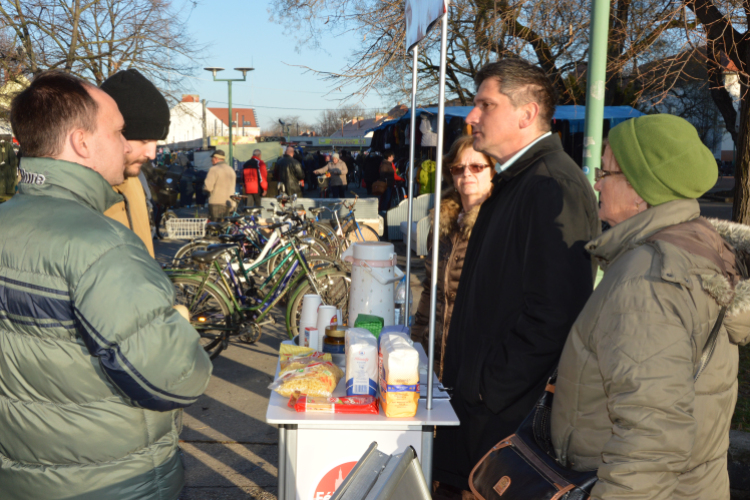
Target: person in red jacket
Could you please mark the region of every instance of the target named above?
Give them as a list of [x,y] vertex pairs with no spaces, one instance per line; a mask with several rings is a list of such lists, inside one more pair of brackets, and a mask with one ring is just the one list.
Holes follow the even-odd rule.
[[245,188],[245,194],[248,195],[248,206],[251,198],[253,201],[252,206],[261,206],[261,197],[266,193],[268,188],[266,164],[261,159],[261,151],[257,149],[253,151],[253,157],[245,163],[243,167],[243,172]]

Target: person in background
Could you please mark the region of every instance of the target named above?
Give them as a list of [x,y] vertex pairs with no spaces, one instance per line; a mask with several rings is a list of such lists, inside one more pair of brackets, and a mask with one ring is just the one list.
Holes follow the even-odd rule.
[[248,196],[247,205],[261,207],[261,197],[268,191],[268,182],[266,165],[261,158],[261,151],[258,149],[254,149],[252,158],[243,165],[243,170],[245,194]]
[[[443,160],[443,176],[452,186],[443,196],[440,207],[439,258],[434,345],[436,375],[442,380],[444,352],[454,304],[463,265],[467,245],[482,204],[491,193],[495,161],[490,157],[473,149],[473,136],[462,136],[453,143],[450,150]],[[433,241],[432,227],[428,237],[428,246],[429,254],[425,261],[426,277],[411,332],[412,341],[421,343],[427,353],[429,350],[429,327]]]
[[[711,151],[702,143],[695,128],[685,120],[665,113],[627,120],[610,130],[595,188],[600,194],[599,217],[612,227],[585,246],[606,272],[573,326],[560,359],[551,417],[552,440],[559,462],[578,470],[598,470],[598,478],[590,497],[603,500],[635,499],[730,499],[727,465],[730,426],[737,396],[738,345],[750,341],[750,282],[743,280],[734,246],[747,249],[750,244],[750,228],[740,224],[702,219],[697,199],[715,185],[719,173]],[[697,381],[695,376],[710,333],[723,305],[727,308],[713,354]]]
[[465,120],[472,126],[474,149],[496,159],[493,193],[482,205],[467,247],[445,349],[442,384],[453,389],[451,403],[462,424],[458,427],[440,427],[435,439],[433,477],[440,485],[439,496],[464,495],[472,467],[500,440],[512,434],[534,406],[554,370],[571,326],[592,292],[595,269],[584,245],[600,233],[596,199],[591,185],[576,163],[564,152],[558,135],[550,133],[556,100],[555,89],[543,70],[520,59],[507,59],[486,65],[476,75],[475,106]]
[[138,178],[141,171],[142,165],[155,159],[157,141],[166,139],[170,125],[170,111],[166,100],[153,84],[134,68],[117,72],[102,83],[101,89],[114,99],[125,121],[124,135],[132,148],[126,159],[125,181],[113,189],[123,196],[124,200],[108,209],[104,214],[121,223],[132,230],[141,238],[152,257],[154,256],[153,240],[151,227],[154,222],[149,216],[146,193],[141,182]]
[[322,168],[314,171],[315,174],[320,175],[329,172],[331,175],[329,184],[332,197],[335,198],[345,198],[345,189],[347,185],[346,177],[348,170],[346,165],[340,158],[339,153],[333,153],[331,162]]
[[184,485],[184,468],[178,444],[183,408],[193,404],[208,386],[213,364],[201,345],[199,335],[174,307],[175,288],[136,233],[103,213],[124,198],[111,188],[123,184],[132,148],[122,133],[126,124],[116,102],[102,90],[71,75],[56,71],[42,72],[11,101],[10,123],[22,149],[22,178],[17,195],[0,206],[0,322],[0,403],[1,494],[2,500],[57,499],[104,499],[177,500]]
[[211,158],[213,166],[210,168],[206,177],[203,189],[209,193],[209,218],[213,221],[218,221],[230,214],[234,206],[234,202],[230,198],[235,194],[236,184],[236,175],[234,170],[225,161],[225,153],[221,150],[215,150]]
[[394,162],[395,155],[392,150],[386,150],[383,154],[383,159],[379,168],[379,179],[387,184],[387,189],[380,199],[380,210],[383,211],[388,210],[391,206],[391,200],[396,182],[402,182],[406,181],[402,177],[398,175]]
[[305,175],[304,171],[299,161],[294,158],[295,151],[293,146],[287,146],[284,157],[278,160],[275,165],[275,174],[279,182],[283,187],[289,197],[294,195],[302,196],[300,181],[304,181]]
[[180,177],[179,183],[180,195],[180,207],[191,207],[194,203],[195,185],[196,175],[197,173],[191,161],[185,169]]

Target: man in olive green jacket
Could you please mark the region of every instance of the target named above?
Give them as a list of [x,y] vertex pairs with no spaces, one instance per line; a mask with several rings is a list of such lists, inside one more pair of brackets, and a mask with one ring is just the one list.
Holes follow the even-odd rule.
[[[718,174],[711,152],[702,145],[694,128],[680,117],[655,115],[629,120],[611,130],[595,189],[601,192],[599,216],[613,227],[585,247],[606,270],[603,278],[575,322],[562,354],[551,418],[553,443],[560,463],[578,470],[598,470],[598,480],[590,498],[600,500],[729,500],[727,465],[729,429],[737,394],[738,346],[750,341],[750,283],[741,279],[733,248],[750,249],[750,228],[718,222],[719,232],[701,216],[697,198],[714,185]],[[694,381],[702,351],[723,305],[727,310],[711,360],[698,379]]]
[[102,214],[123,198],[110,187],[124,181],[124,156],[130,149],[122,134],[124,122],[114,100],[95,87],[64,73],[48,72],[39,76],[11,102],[11,122],[24,154],[18,195],[0,206],[0,396],[0,496],[3,500],[60,499],[93,500],[177,500],[184,483],[184,472],[178,446],[182,408],[192,404],[205,391],[211,372],[211,362],[199,342],[199,335],[174,308],[174,287],[133,231]]

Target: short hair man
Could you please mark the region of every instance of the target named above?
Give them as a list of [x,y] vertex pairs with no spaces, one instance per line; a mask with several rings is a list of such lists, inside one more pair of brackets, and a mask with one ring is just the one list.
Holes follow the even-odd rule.
[[207,386],[212,367],[196,332],[174,308],[174,289],[156,261],[150,257],[142,241],[130,230],[102,214],[123,198],[111,189],[125,180],[125,157],[133,151],[122,134],[125,123],[114,100],[101,90],[66,73],[42,72],[11,103],[11,124],[23,152],[19,193],[0,207],[0,341],[4,354],[0,358],[0,446],[4,455],[0,475],[3,500],[22,500],[34,498],[108,498],[177,499],[185,479],[178,447],[180,408],[193,404]]
[[558,135],[549,133],[556,100],[554,87],[541,69],[520,59],[508,59],[484,66],[476,76],[475,106],[465,121],[472,126],[474,148],[498,160],[493,192],[482,206],[468,244],[445,351],[443,384],[454,389],[451,402],[461,421],[461,427],[437,430],[433,478],[443,484],[467,491],[469,471],[494,444],[513,433],[535,403],[557,363],[571,326],[593,290],[594,267],[583,246],[600,233],[596,199],[587,178],[562,148]]
[[215,150],[211,157],[212,165],[206,177],[203,189],[210,193],[209,200],[209,218],[214,221],[218,221],[230,214],[234,206],[234,203],[231,198],[235,194],[236,186],[236,175],[234,170],[225,161],[225,154],[223,150]]
[[114,186],[114,190],[124,196],[123,201],[109,208],[105,214],[134,231],[143,241],[153,258],[154,253],[151,229],[144,184],[145,178],[141,172],[141,167],[145,163],[155,159],[157,141],[167,138],[170,124],[170,111],[166,100],[154,85],[135,69],[129,69],[115,73],[102,83],[101,89],[114,99],[125,121],[125,127],[123,133],[131,148],[131,152],[126,155],[125,180],[122,184]]
[[262,154],[260,149],[254,149],[252,158],[243,165],[243,175],[245,187],[245,193],[248,197],[248,205],[252,199],[252,206],[261,206],[261,197],[267,192],[268,188],[267,170],[265,162],[262,161],[261,156]]
[[284,157],[276,162],[275,167],[275,175],[279,182],[284,188],[288,196],[296,195],[301,197],[302,193],[300,183],[305,178],[305,174],[300,163],[294,157],[295,150],[293,146],[287,146]]

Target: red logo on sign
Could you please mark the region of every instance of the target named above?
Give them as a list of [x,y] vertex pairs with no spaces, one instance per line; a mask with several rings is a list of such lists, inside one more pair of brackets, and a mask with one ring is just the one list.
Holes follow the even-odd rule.
[[313,498],[312,500],[329,500],[333,495],[336,490],[343,482],[351,470],[353,469],[357,462],[355,461],[341,464],[333,468],[327,473],[323,477],[314,491]]

